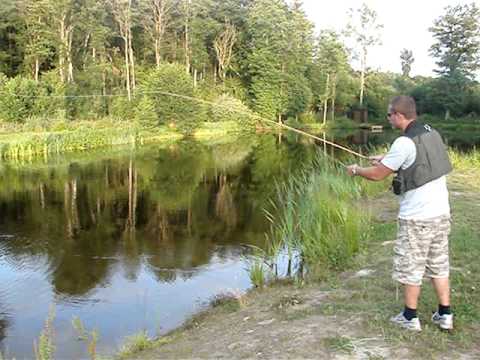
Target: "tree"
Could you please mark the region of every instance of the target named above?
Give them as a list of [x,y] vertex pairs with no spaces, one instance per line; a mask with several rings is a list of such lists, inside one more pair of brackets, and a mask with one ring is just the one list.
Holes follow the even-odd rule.
[[402,75],[405,77],[409,77],[410,72],[411,70],[411,66],[415,60],[413,56],[413,52],[412,51],[407,49],[403,49],[401,52],[400,57],[401,61]]
[[323,121],[326,122],[328,107],[328,102],[331,101],[331,108],[332,120],[334,119],[335,105],[337,94],[337,86],[339,77],[346,73],[349,68],[347,53],[345,47],[340,41],[338,34],[332,31],[322,31],[318,37],[315,52],[314,64],[311,71],[311,76],[312,86],[318,99],[323,102]]
[[18,2],[18,8],[24,23],[24,30],[22,34],[22,39],[25,44],[25,57],[24,61],[27,67],[31,68],[32,78],[38,83],[41,66],[51,54],[54,47],[54,43],[49,26],[49,17],[47,9],[47,0],[23,0]]
[[430,48],[430,54],[434,57],[438,59],[436,63],[439,68],[436,72],[442,75],[451,76],[457,72],[469,79],[473,79],[475,71],[480,68],[480,10],[475,3],[470,4],[451,6],[446,7],[446,13],[434,21],[434,25],[429,29],[436,41]]
[[166,30],[172,21],[171,17],[174,3],[173,0],[149,0],[143,3],[142,25],[150,37],[154,45],[155,59],[157,69],[160,65],[161,61],[161,50],[162,44]]
[[284,83],[282,87],[282,96],[285,102],[282,111],[285,116],[298,118],[298,115],[303,113],[311,106],[312,98],[312,92],[309,82],[306,78],[307,71],[313,60],[313,50],[314,46],[313,25],[308,19],[303,9],[303,0],[294,0],[288,10],[287,36],[282,65],[282,75]]
[[[82,6],[79,16],[78,34],[82,34],[82,38],[77,39],[81,45],[78,51],[81,64],[79,65],[89,77],[88,84],[94,86],[82,86],[88,91],[96,91],[100,87],[103,95],[107,95],[108,60],[111,56],[110,53],[112,50],[110,43],[112,37],[112,33],[109,21],[111,15],[108,13],[105,0],[84,0],[84,6]],[[101,77],[101,83],[97,80]],[[105,104],[105,98],[101,100]]]
[[[276,116],[281,123],[283,116],[296,116],[303,111],[310,105],[311,91],[305,78],[307,70],[312,61],[313,37],[312,33],[313,25],[308,20],[301,9],[301,1],[296,0],[290,8],[281,0],[258,0],[252,3],[247,20],[248,36],[246,47],[248,49],[245,63],[247,78],[254,108],[263,115],[270,117]],[[293,99],[299,96],[303,97],[300,99]]]
[[237,39],[237,31],[234,25],[231,24],[226,21],[224,30],[216,37],[214,43],[214,47],[219,67],[219,72],[220,78],[224,83],[226,74],[232,60],[233,52],[233,48]]
[[253,107],[262,115],[268,117],[278,116],[280,122],[283,108],[286,102],[284,89],[282,89],[283,75],[285,71],[285,63],[283,58],[287,47],[288,15],[288,9],[282,0],[259,0],[254,2],[249,12],[247,21],[248,35],[247,45],[248,51],[245,62],[246,72],[248,76]]
[[360,70],[361,74],[360,87],[360,93],[359,102],[361,106],[363,105],[365,82],[365,77],[367,65],[368,48],[381,44],[381,40],[379,32],[383,29],[383,25],[378,23],[376,11],[370,8],[364,3],[361,7],[356,10],[350,9],[350,21],[347,27],[347,33],[360,47],[360,64],[361,62]]
[[430,54],[438,59],[436,63],[439,68],[435,71],[442,76],[436,83],[437,92],[441,96],[446,119],[448,119],[451,113],[460,114],[465,105],[465,99],[472,90],[475,73],[480,67],[480,9],[473,3],[468,5],[447,6],[445,15],[434,21],[434,25],[429,29],[436,41],[430,49]]
[[[175,127],[188,134],[194,129],[199,118],[200,108],[197,103],[189,99],[182,98],[181,96],[192,97],[194,96],[193,86],[190,75],[185,73],[184,68],[178,64],[161,64],[160,67],[150,71],[140,83],[140,90],[149,101],[142,101],[141,106],[139,106],[138,111],[150,111],[150,105],[154,105],[159,123]],[[180,97],[167,95],[163,93],[179,95]]]
[[16,75],[21,67],[23,60],[24,45],[21,37],[22,19],[16,8],[16,0],[3,0],[0,9],[0,72],[4,73],[10,76]]
[[132,0],[109,0],[113,16],[117,24],[120,35],[124,43],[125,73],[125,78],[128,97],[129,101],[131,100],[131,93],[135,88],[135,66],[133,49],[132,44],[132,28],[133,24],[132,13]]
[[78,3],[73,0],[57,0],[53,2],[48,2],[48,9],[50,18],[56,26],[56,31],[54,30],[53,32],[56,45],[59,64],[59,68],[60,78],[62,83],[71,83],[74,81],[73,72],[73,57],[72,50],[74,31],[78,23],[78,18],[77,14],[79,10],[77,7]]

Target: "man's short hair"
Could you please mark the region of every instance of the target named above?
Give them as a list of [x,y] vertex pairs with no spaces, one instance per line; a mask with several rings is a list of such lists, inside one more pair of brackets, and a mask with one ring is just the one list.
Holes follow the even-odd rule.
[[402,114],[409,120],[416,119],[417,115],[416,109],[416,105],[415,101],[412,97],[408,96],[397,96],[392,99],[390,103],[392,111]]

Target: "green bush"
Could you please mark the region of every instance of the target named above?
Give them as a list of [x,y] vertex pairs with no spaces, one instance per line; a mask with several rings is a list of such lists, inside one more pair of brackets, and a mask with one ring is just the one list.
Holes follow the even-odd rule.
[[244,103],[247,103],[248,99],[249,99],[247,90],[240,79],[236,78],[226,78],[224,84],[225,90],[227,93],[240,100]]
[[8,79],[6,75],[0,72],[0,88],[2,88],[4,84],[8,81]]
[[318,122],[318,118],[316,116],[313,112],[307,112],[305,113],[300,115],[299,118],[299,122],[303,124],[313,124]]
[[[100,118],[108,113],[109,98],[97,96],[95,97],[81,97],[75,98],[75,102],[70,105],[76,114],[76,118],[81,118],[89,120]],[[85,71],[77,72],[75,80],[76,86],[75,95],[91,95],[93,94],[98,95],[102,94],[103,83],[102,78],[103,74],[103,70],[102,66],[92,66]],[[107,92],[112,91],[107,89]]]
[[35,103],[36,97],[39,93],[39,85],[34,81],[23,77],[17,76],[17,77],[7,80],[0,89],[2,93],[0,97],[0,119],[8,122],[17,123],[23,123],[26,119],[28,117],[35,115]]
[[248,126],[253,126],[255,122],[253,115],[249,108],[245,105],[239,100],[227,94],[223,94],[216,99],[213,103],[210,109],[209,115],[209,120],[213,122],[223,122],[232,121]]
[[113,98],[110,107],[110,114],[114,119],[119,120],[126,120],[131,119],[135,117],[135,111],[137,104],[140,100],[140,98],[133,98],[129,101],[126,96],[117,96]]
[[[194,95],[193,82],[189,74],[186,73],[184,67],[178,64],[163,64],[157,69],[155,69],[148,73],[141,82],[137,91],[140,96],[147,98],[154,104],[156,113],[160,124],[166,124],[176,128],[186,134],[190,134],[200,121],[202,117],[202,106],[193,100],[180,97],[182,96],[193,97]],[[174,94],[179,96],[172,96],[164,93]]]
[[51,121],[58,119],[65,119],[68,114],[68,109],[69,104],[64,96],[66,95],[66,86],[60,82],[57,71],[53,71],[42,74],[39,84],[38,98],[36,98],[34,106],[36,115],[47,118]]
[[135,123],[136,123],[142,127],[147,128],[152,128],[158,125],[159,120],[157,114],[155,110],[155,105],[151,98],[143,97],[135,108],[134,114],[135,112],[134,119]]

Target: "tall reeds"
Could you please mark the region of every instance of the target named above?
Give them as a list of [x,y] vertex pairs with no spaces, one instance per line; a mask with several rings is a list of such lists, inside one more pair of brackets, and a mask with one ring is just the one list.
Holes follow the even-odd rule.
[[339,270],[345,268],[359,248],[361,241],[369,235],[369,225],[370,217],[367,211],[360,206],[365,183],[348,177],[343,168],[324,156],[319,155],[313,166],[303,170],[299,175],[291,177],[287,182],[277,186],[277,198],[272,201],[273,211],[266,213],[271,223],[271,230],[268,235],[268,241],[266,256],[274,263],[280,254],[289,258],[287,274],[292,275],[291,264],[297,264],[298,269],[304,267],[311,273],[319,274],[329,269]]

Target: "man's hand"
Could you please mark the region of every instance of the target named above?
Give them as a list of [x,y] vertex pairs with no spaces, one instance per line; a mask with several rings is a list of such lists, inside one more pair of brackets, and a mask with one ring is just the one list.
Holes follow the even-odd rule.
[[372,166],[376,166],[376,165],[380,164],[380,162],[384,157],[384,155],[376,155],[374,156],[369,156],[369,160],[370,160]]
[[354,176],[357,175],[357,171],[359,166],[357,164],[353,164],[346,167],[347,174],[350,176]]

